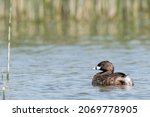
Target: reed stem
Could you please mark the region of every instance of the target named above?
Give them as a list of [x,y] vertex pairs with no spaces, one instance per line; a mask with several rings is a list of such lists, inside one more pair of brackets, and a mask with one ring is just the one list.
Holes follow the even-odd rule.
[[9,80],[10,74],[10,47],[11,35],[11,31],[12,17],[11,18],[12,10],[12,0],[10,0],[9,14],[9,19],[8,32],[8,50],[7,63],[7,80]]
[[2,89],[3,95],[2,99],[5,100],[5,87],[3,85]]

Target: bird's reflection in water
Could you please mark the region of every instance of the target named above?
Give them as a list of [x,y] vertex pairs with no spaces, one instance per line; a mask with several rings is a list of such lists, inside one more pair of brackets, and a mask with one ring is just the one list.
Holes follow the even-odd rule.
[[108,92],[116,90],[121,90],[125,91],[130,90],[134,87],[131,86],[121,85],[122,86],[118,85],[119,86],[114,85],[116,86],[94,86],[98,88],[100,92]]

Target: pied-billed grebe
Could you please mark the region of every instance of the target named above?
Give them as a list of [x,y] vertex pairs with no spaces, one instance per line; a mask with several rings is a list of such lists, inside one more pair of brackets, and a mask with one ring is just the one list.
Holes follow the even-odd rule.
[[100,72],[95,75],[94,76],[92,81],[92,85],[95,86],[102,86],[117,85],[127,85],[132,86],[134,85],[133,82],[126,74],[119,72],[114,73],[114,67],[112,63],[108,61],[104,61],[100,62],[96,67],[93,68],[96,70],[100,70],[103,72]]

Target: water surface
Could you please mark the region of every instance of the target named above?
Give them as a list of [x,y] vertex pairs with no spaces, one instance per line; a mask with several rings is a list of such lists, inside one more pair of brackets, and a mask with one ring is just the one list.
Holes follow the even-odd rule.
[[[64,99],[115,99],[149,99],[150,93],[149,82],[150,84],[150,64],[149,60],[150,56],[149,51],[150,47],[149,46],[150,42],[147,38],[142,40],[141,38],[135,40],[119,41],[111,37],[93,36],[82,36],[77,38],[78,42],[74,43],[67,44],[63,43],[42,43],[32,42],[33,44],[23,43],[25,44],[12,45],[11,54],[11,66],[10,81],[7,82],[5,78],[5,72],[7,60],[7,52],[6,43],[1,42],[0,53],[1,58],[0,63],[1,67],[1,71],[3,75],[3,81],[1,77],[0,84],[0,96],[2,100],[2,86],[6,87],[5,93],[6,99],[12,100],[13,99]],[[96,64],[103,60],[108,60],[112,62],[115,66],[115,71],[127,73],[134,81],[135,86],[131,87],[94,87],[91,85],[92,77],[97,72],[92,69]]]

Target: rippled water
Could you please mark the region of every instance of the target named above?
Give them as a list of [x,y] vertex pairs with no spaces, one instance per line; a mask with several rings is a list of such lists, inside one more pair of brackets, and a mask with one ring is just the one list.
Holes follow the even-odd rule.
[[[150,82],[150,64],[149,60],[150,56],[149,51],[150,47],[149,46],[150,42],[146,40],[147,41],[136,40],[132,40],[125,42],[120,42],[107,39],[99,39],[102,37],[89,37],[91,41],[85,37],[81,37],[79,43],[73,44],[40,44],[32,46],[29,45],[12,47],[11,54],[11,68],[10,81],[6,82],[5,77],[5,72],[7,60],[6,61],[7,53],[6,55],[7,49],[1,45],[0,50],[1,59],[0,63],[2,67],[1,70],[4,76],[3,80],[0,78],[0,87],[2,90],[2,85],[6,87],[5,94],[6,99],[150,99],[150,90],[149,86]],[[97,72],[92,69],[96,64],[103,60],[108,60],[114,63],[115,67],[115,71],[126,72],[134,80],[135,86],[123,88],[124,87],[94,87],[91,85],[92,77]],[[0,95],[2,100],[2,91],[0,89]]]

